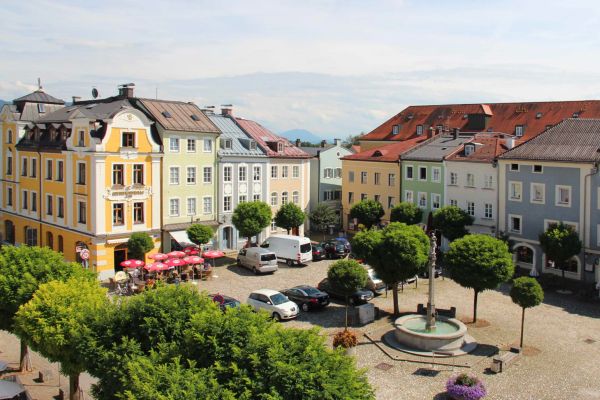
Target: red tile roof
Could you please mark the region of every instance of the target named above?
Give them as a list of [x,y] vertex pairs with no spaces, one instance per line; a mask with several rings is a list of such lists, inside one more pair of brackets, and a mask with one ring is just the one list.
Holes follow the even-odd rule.
[[428,139],[425,135],[424,137],[419,137],[404,141],[399,142],[395,142],[347,156],[343,157],[342,160],[372,161],[387,162],[398,162],[400,155],[413,148],[420,143],[424,142]]
[[[273,133],[258,123],[254,121],[236,117],[235,120],[242,130],[243,130],[257,142],[265,151],[268,157],[295,158],[310,158],[311,156],[299,148],[292,144],[286,139]],[[279,143],[283,144],[283,152],[277,152],[277,144]]]
[[[400,141],[415,137],[417,125],[423,125],[423,135],[427,130],[430,126],[444,125],[444,129],[460,128],[462,131],[469,132],[475,131],[467,129],[468,118],[464,118],[469,114],[488,114],[487,128],[477,131],[490,131],[514,134],[517,124],[525,127],[523,139],[531,139],[545,130],[548,126],[557,124],[567,118],[572,118],[574,114],[583,118],[600,118],[600,100],[577,101],[537,102],[470,104],[458,104],[410,106],[391,118],[369,133],[361,137],[360,140],[387,140]],[[400,125],[398,134],[393,135],[393,125]]]
[[476,148],[474,152],[467,156],[463,153],[464,145],[457,148],[455,152],[445,158],[446,160],[453,161],[486,162],[491,162],[498,156],[508,150],[507,142],[512,136],[496,133],[482,133],[474,136],[470,143],[477,143]]

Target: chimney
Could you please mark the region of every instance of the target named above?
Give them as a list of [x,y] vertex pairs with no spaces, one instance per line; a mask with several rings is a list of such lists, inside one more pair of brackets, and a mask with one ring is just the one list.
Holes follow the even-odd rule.
[[460,129],[458,128],[454,128],[453,131],[453,136],[454,140],[457,140],[459,137],[460,133]]
[[337,138],[333,140],[335,141],[334,142],[335,146],[340,146],[341,144],[341,139]]
[[79,96],[72,96],[72,103],[74,104],[81,100],[81,97]]
[[228,105],[230,104],[226,105],[222,105],[221,108],[221,115],[224,116],[233,116],[232,107],[232,105]]
[[511,149],[514,147],[515,141],[514,137],[510,136],[508,136],[505,138],[505,142],[507,149]]
[[128,84],[123,84],[119,86],[119,96],[123,98],[133,98],[134,92],[134,88],[135,84],[133,83],[126,83]]
[[296,147],[300,147],[301,143],[301,139],[297,138],[295,141],[295,143]]
[[428,130],[427,137],[428,139],[432,138],[435,134],[435,129],[432,125]]
[[326,140],[322,140],[320,144],[323,149],[325,147],[327,143]]

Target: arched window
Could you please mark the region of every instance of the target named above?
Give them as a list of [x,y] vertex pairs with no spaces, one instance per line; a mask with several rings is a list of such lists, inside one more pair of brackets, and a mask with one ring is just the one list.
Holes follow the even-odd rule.
[[7,143],[11,144],[12,142],[13,144],[13,134],[12,130],[9,129],[7,132]]
[[7,153],[7,157],[6,174],[8,175],[12,175],[12,169],[13,161],[12,152],[9,150]]
[[58,235],[58,251],[62,253],[64,253],[64,240],[62,235]]
[[49,232],[49,230],[46,234],[46,246],[50,248],[50,249],[54,249],[53,244],[53,236],[52,232]]
[[516,258],[517,262],[525,263],[529,264],[533,264],[533,260],[534,256],[533,251],[530,247],[520,246],[516,248],[516,253],[517,257]]
[[288,192],[286,191],[284,192],[282,192],[281,204],[284,205],[288,202]]
[[292,200],[294,204],[298,205],[299,203],[299,193],[298,191],[294,191],[292,196]]

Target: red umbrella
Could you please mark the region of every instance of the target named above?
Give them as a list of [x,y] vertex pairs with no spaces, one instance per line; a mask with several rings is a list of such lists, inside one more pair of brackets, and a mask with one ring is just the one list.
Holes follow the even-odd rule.
[[164,270],[169,269],[169,266],[160,262],[154,262],[154,263],[147,265],[143,268],[149,271],[160,271]]
[[182,251],[172,251],[166,254],[170,258],[181,258],[186,256],[186,254]]
[[193,246],[189,246],[185,248],[184,247],[183,252],[187,255],[195,255],[199,254],[199,250],[197,247]]
[[203,253],[203,257],[211,259],[219,258],[224,256],[224,254],[222,251],[216,250],[208,250]]
[[188,257],[184,257],[183,260],[184,261],[188,264],[200,264],[204,263],[204,259],[198,256],[186,256]]
[[179,267],[187,264],[187,262],[182,259],[177,258],[173,258],[166,261],[165,264],[170,267]]
[[133,269],[141,267],[145,265],[145,263],[143,261],[134,259],[129,259],[131,260],[126,260],[121,262],[120,265],[121,266],[128,269]]
[[162,253],[157,253],[155,254],[147,256],[151,259],[158,261],[160,261],[168,259],[170,257],[166,254]]

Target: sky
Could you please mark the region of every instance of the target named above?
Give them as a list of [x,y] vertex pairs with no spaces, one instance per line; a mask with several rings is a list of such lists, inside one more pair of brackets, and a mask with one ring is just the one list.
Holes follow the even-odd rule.
[[119,84],[134,82],[136,96],[196,102],[200,106],[232,104],[236,115],[256,120],[276,132],[303,128],[327,139],[369,132],[408,105],[425,104],[600,99],[600,8],[595,1],[551,1],[386,0],[221,1],[185,0],[155,1],[119,0],[88,1],[38,0],[16,1],[0,0],[0,12],[3,17],[3,33],[0,37],[0,99],[11,100],[35,90],[38,76],[46,92],[69,101],[73,95],[90,99],[93,86],[104,96],[115,95]]

